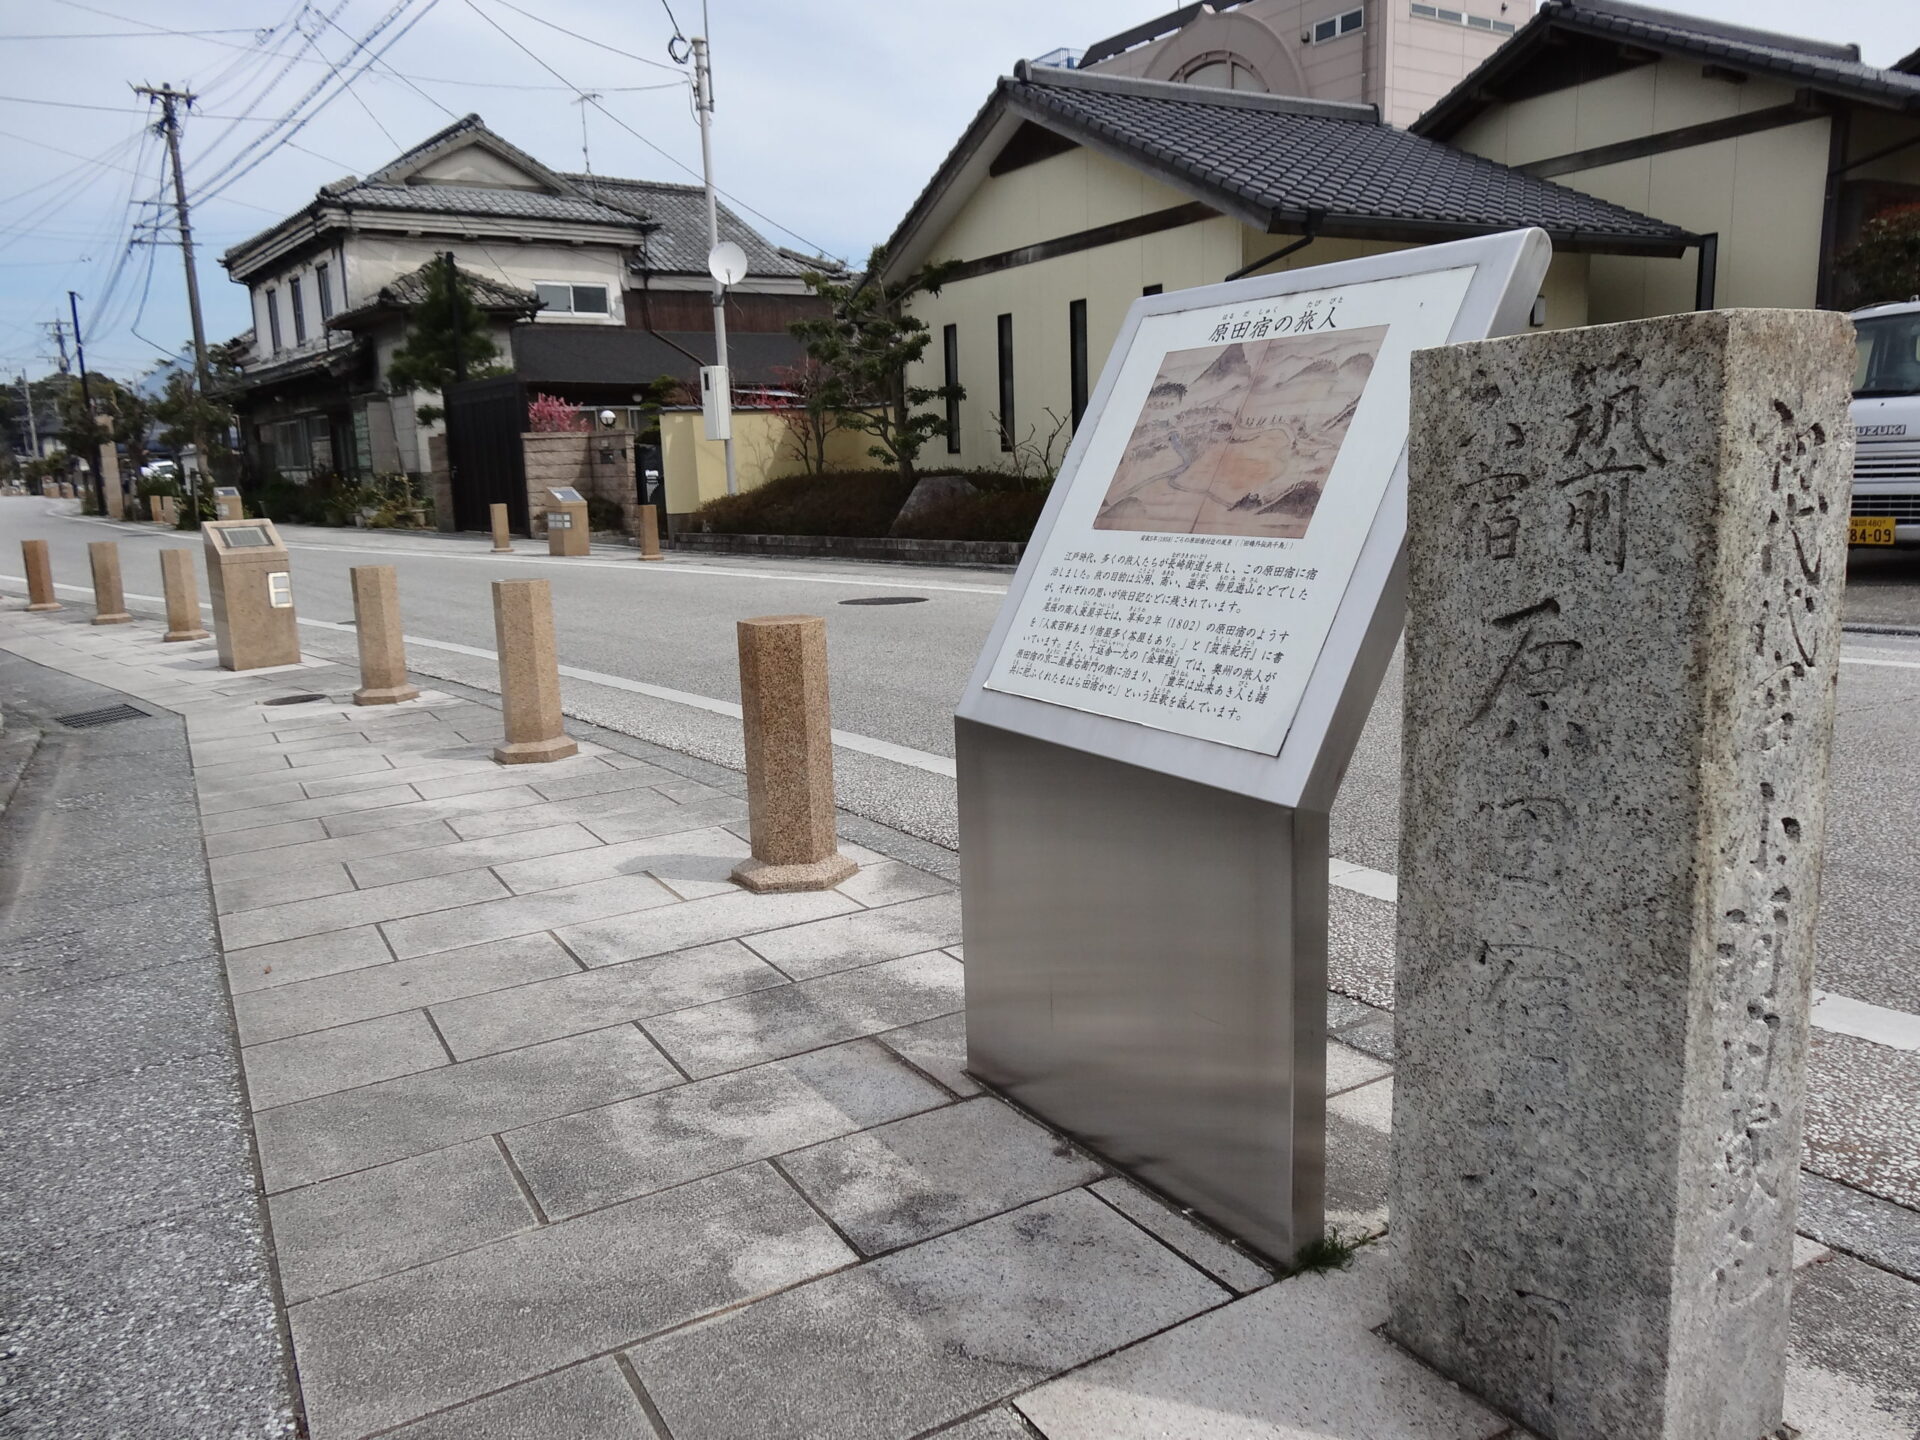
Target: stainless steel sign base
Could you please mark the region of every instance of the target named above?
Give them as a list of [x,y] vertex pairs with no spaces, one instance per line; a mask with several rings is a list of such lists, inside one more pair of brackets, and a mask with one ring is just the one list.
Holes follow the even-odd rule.
[[961,719],[956,724],[967,970],[969,1068],[981,1078],[1219,1226],[1282,1260],[1320,1233],[1323,1201],[1327,850],[1326,815],[1294,810]]

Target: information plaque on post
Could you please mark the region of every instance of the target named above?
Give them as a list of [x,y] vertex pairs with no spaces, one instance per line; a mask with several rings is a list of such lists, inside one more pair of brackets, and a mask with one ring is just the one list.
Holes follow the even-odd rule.
[[1409,359],[1413,350],[1524,330],[1551,254],[1546,235],[1525,230],[1141,299],[1132,306],[955,716],[970,1069],[1030,1109],[1258,1249],[1284,1260],[1322,1233],[1329,810],[1403,624]]

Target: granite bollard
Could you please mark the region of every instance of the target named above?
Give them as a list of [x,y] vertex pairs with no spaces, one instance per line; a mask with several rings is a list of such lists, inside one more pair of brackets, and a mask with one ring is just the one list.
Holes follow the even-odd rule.
[[500,502],[489,505],[489,511],[492,541],[492,551],[497,552],[511,552],[511,539],[508,507]]
[[419,690],[409,683],[397,587],[397,572],[393,566],[355,566],[350,571],[362,682],[352,697],[356,705],[379,705],[400,703],[418,698]]
[[116,541],[89,542],[89,558],[95,595],[96,614],[91,623],[97,625],[131,623],[132,617],[126,610],[120,561]]
[[1411,410],[1409,572],[1391,1212],[1396,1259],[1390,1334],[1547,1440],[1762,1440],[1781,1425],[1816,914],[1849,506],[1851,330],[1843,315],[1743,309],[1530,335],[1415,353]]
[[36,612],[55,611],[63,608],[55,597],[47,543],[43,540],[22,540],[23,561],[27,576],[29,595],[28,610]]
[[660,545],[658,510],[656,506],[648,504],[636,507],[636,512],[640,553],[638,558],[643,561],[658,561],[664,559]]
[[208,638],[209,631],[201,628],[193,550],[176,546],[159,552],[168,627],[162,638],[164,642],[181,642]]
[[733,880],[756,893],[829,889],[855,874],[857,866],[837,851],[825,622],[821,617],[786,615],[741,620],[737,626],[752,855],[732,871]]
[[492,755],[501,764],[541,763],[570,757],[578,753],[577,743],[565,734],[561,705],[550,584],[545,580],[493,581],[492,586],[505,739]]

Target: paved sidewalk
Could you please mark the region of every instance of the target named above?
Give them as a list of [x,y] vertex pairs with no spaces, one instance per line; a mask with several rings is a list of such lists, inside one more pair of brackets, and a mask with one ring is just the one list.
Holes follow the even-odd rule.
[[[959,913],[951,854],[862,826],[859,875],[832,893],[753,897],[726,880],[745,848],[740,776],[636,741],[601,734],[566,763],[503,769],[487,758],[500,730],[493,706],[443,692],[380,710],[342,704],[354,677],[331,664],[230,676],[202,645],[162,646],[148,624],[93,630],[71,616],[24,616],[8,601],[0,648],[186,714],[213,891],[303,1400],[314,1437],[664,1437],[668,1440],[1221,1437],[1492,1440],[1521,1432],[1372,1333],[1384,1319],[1383,1245],[1367,1245],[1347,1272],[1285,1280],[978,1087],[965,1075]],[[1898,1350],[1920,1336],[1920,1286],[1807,1243],[1791,1413],[1815,1440],[1907,1438],[1920,1411]],[[1330,1218],[1355,1237],[1383,1231],[1391,1044],[1385,1013],[1335,996],[1329,1062]]]

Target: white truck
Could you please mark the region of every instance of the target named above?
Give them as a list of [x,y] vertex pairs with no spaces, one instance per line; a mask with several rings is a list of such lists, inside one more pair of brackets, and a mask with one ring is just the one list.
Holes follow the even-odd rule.
[[1920,544],[1920,297],[1906,302],[1878,305],[1851,312],[1856,329],[1857,356],[1851,412],[1856,444],[1849,539],[1855,545]]

